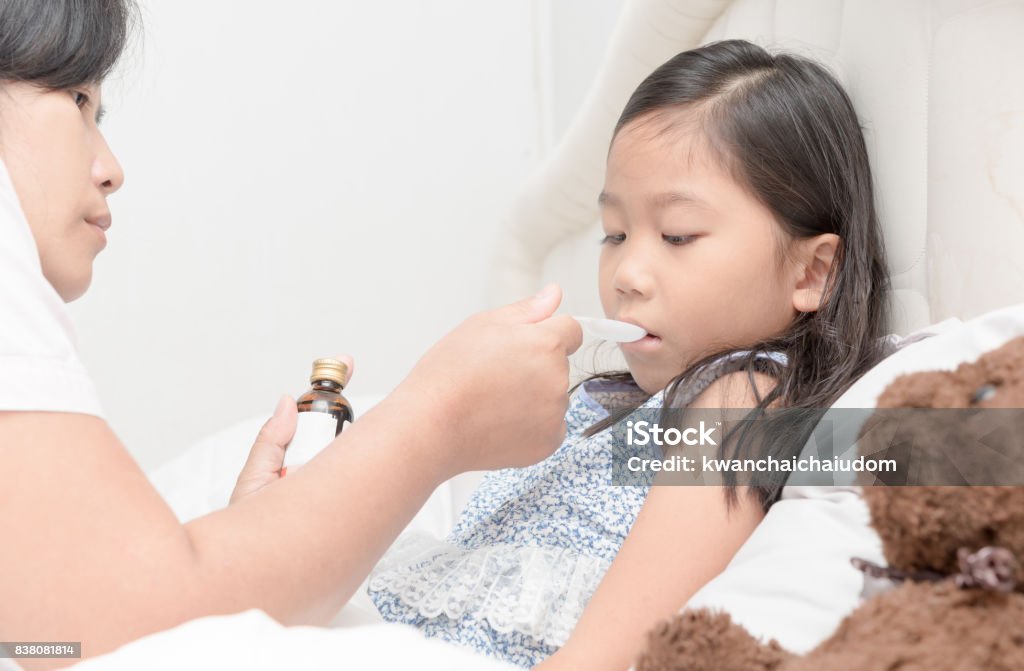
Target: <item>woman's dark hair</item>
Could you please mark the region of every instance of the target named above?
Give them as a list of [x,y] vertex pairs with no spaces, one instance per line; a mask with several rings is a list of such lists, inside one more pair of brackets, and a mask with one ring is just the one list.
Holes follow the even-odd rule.
[[133,0],[0,0],[0,80],[25,82],[56,90],[100,82],[110,73],[126,46],[135,23],[137,8]]
[[[825,294],[817,312],[801,313],[783,335],[735,349],[709,352],[672,380],[665,390],[664,408],[671,408],[677,394],[719,357],[737,351],[735,369],[746,370],[755,393],[753,370],[771,374],[778,383],[747,417],[766,417],[764,410],[776,400],[781,407],[812,410],[799,435],[793,435],[792,414],[757,452],[787,459],[799,453],[818,418],[851,384],[888,354],[883,339],[889,328],[888,306],[890,290],[884,247],[876,211],[867,149],[855,109],[841,85],[822,65],[800,56],[770,52],[745,40],[719,41],[676,55],[646,78],[632,94],[614,129],[613,139],[626,125],[641,119],[663,121],[667,129],[683,123],[696,124],[714,159],[741,185],[773,213],[786,239],[802,239],[833,232],[841,241],[828,276]],[[784,480],[750,489],[766,511],[779,497]],[[621,411],[587,429],[591,436],[622,419],[630,410]],[[787,357],[787,366],[757,354],[782,351]],[[726,479],[728,502],[736,502],[735,477]],[[628,372],[590,377],[631,382]],[[742,458],[745,447],[740,443],[730,458]]]

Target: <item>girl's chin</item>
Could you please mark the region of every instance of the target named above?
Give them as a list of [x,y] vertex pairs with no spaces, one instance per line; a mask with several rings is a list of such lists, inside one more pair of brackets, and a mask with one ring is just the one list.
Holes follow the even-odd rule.
[[658,392],[663,390],[671,380],[671,378],[666,379],[663,373],[659,373],[651,368],[654,368],[648,364],[627,360],[628,366],[634,382],[641,390],[650,395],[654,395]]

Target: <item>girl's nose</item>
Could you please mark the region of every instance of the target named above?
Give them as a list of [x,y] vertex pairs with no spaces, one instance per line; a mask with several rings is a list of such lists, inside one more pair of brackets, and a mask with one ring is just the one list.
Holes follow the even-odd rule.
[[106,142],[101,136],[98,152],[92,166],[92,177],[95,184],[108,196],[120,189],[124,181],[124,174],[123,169]]
[[618,294],[640,296],[650,296],[653,284],[653,280],[650,270],[650,265],[642,250],[635,248],[630,250],[624,250],[616,269],[613,280],[613,285]]

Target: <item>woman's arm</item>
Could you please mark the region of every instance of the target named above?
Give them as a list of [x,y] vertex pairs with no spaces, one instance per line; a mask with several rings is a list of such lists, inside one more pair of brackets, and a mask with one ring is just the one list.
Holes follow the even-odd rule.
[[[83,657],[95,656],[137,638],[202,615],[261,608],[284,624],[325,623],[347,599],[377,558],[447,474],[420,451],[441,441],[440,434],[411,425],[422,413],[389,407],[366,414],[305,467],[228,507],[182,525],[104,421],[84,414],[0,413],[3,469],[0,479],[0,520],[5,550],[0,557],[0,640],[81,641]],[[21,660],[26,669],[50,668],[55,660]]]
[[[558,293],[474,316],[433,347],[398,389],[350,427],[304,467],[225,508],[182,525],[104,421],[84,414],[0,411],[0,530],[5,540],[0,562],[0,641],[81,641],[83,658],[101,654],[137,638],[199,616],[260,608],[285,624],[325,624],[352,593],[381,554],[439,484],[459,471],[526,465],[547,456],[563,440],[569,354],[580,345],[580,326],[568,317],[549,317],[558,304]],[[27,669],[52,668],[58,660],[22,660]],[[523,442],[502,440],[512,428],[527,432]],[[532,422],[521,426],[527,412]]]
[[[739,502],[727,510],[724,489],[717,486],[653,486],[622,547],[590,601],[566,645],[537,668],[546,671],[561,669],[579,669],[621,671],[632,665],[644,646],[647,632],[658,622],[675,614],[696,591],[722,571],[764,516],[761,507],[741,487],[737,492]],[[689,408],[753,408],[757,402],[745,371],[722,376],[699,396]],[[774,382],[770,376],[754,373],[761,395],[769,392]]]

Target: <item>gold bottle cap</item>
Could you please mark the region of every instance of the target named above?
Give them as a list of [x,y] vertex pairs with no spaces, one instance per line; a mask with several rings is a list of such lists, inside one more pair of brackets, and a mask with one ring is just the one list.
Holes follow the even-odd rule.
[[314,360],[312,373],[310,377],[310,382],[321,380],[333,381],[343,387],[345,386],[349,372],[348,367],[344,362],[330,358]]

